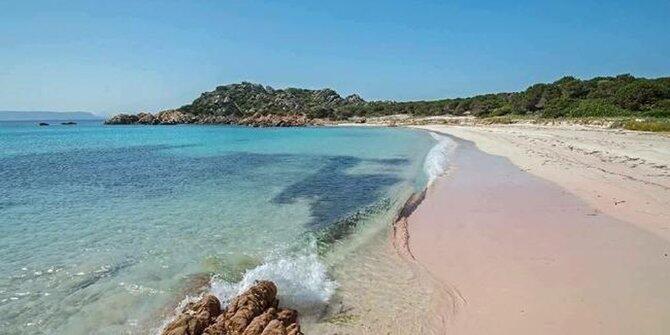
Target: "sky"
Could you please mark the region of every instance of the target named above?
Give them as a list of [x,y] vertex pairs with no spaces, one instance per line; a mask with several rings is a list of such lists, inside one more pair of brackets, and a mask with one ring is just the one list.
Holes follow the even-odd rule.
[[421,100],[459,97],[485,93],[522,90],[534,83],[553,81],[567,75],[583,78],[630,73],[636,76],[655,77],[670,75],[670,1],[572,1],[312,1],[14,1],[0,0],[0,110],[91,111],[102,115],[173,108],[189,103],[203,92],[228,83],[251,81],[275,87],[333,88],[343,95],[357,93],[367,100]]

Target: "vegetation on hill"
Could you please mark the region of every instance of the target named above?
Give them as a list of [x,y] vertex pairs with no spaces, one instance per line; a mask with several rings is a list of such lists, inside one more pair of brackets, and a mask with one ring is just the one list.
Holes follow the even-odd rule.
[[622,116],[670,117],[670,77],[653,79],[637,78],[630,75],[620,75],[615,77],[598,77],[588,80],[580,80],[573,77],[565,77],[549,84],[536,84],[521,92],[478,95],[473,97],[427,101],[397,102],[378,101],[341,108],[335,116],[342,118],[353,116],[376,116],[396,114],[408,114],[420,116],[453,115],[472,115],[483,117],[510,115],[531,115],[541,117],[599,117]]

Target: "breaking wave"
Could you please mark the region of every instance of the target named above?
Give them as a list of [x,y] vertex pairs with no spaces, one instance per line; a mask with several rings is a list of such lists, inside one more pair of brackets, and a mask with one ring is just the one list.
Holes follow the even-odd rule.
[[428,178],[428,183],[429,187],[433,183],[435,179],[444,174],[448,166],[449,158],[456,146],[456,142],[446,136],[431,132],[430,134],[437,142],[430,150],[427,155],[424,162],[424,170]]
[[284,306],[289,306],[297,310],[302,314],[311,314],[318,311],[326,305],[337,288],[337,284],[328,278],[326,266],[320,262],[315,252],[291,257],[279,257],[267,260],[262,264],[245,272],[242,281],[234,283],[227,282],[213,277],[211,284],[211,290],[225,305],[233,298],[248,289],[258,280],[271,280],[277,285],[280,304]]

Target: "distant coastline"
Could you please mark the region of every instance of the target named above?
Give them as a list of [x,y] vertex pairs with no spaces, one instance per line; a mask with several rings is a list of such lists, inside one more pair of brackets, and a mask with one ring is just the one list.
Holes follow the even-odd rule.
[[0,111],[0,121],[69,121],[104,120],[104,117],[88,112],[66,112],[44,111]]

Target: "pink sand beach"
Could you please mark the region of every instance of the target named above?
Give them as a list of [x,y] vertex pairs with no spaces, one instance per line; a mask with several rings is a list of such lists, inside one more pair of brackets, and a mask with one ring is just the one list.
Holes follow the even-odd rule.
[[668,169],[670,142],[668,137],[641,133],[571,129],[516,128],[503,126],[462,128],[442,126],[425,126],[430,130],[455,135],[459,144],[452,157],[452,169],[429,188],[425,199],[408,220],[409,247],[417,262],[431,274],[446,291],[449,298],[442,308],[443,322],[440,326],[445,334],[669,334],[670,330],[670,176]]

